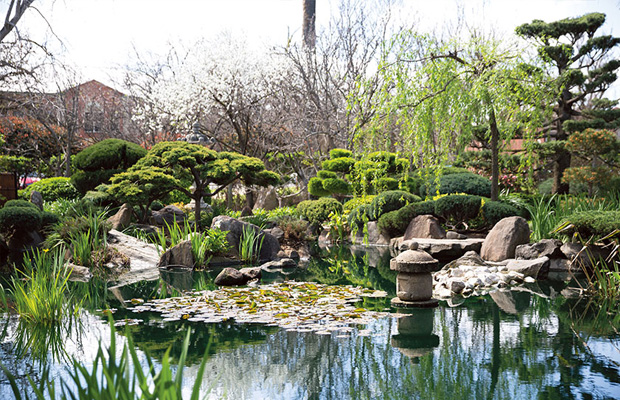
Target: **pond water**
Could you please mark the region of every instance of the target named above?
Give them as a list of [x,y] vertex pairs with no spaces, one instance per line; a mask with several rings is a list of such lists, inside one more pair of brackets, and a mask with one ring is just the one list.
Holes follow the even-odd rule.
[[[620,399],[620,319],[617,312],[611,313],[583,299],[565,297],[561,293],[570,293],[565,283],[534,284],[510,291],[440,303],[437,309],[404,311],[392,309],[389,315],[356,327],[349,333],[334,332],[322,335],[257,324],[238,324],[231,320],[209,324],[184,320],[165,322],[161,314],[148,312],[138,314],[131,311],[133,299],[150,299],[176,295],[178,290],[212,290],[215,272],[168,276],[158,281],[141,283],[111,292],[103,285],[74,285],[73,290],[90,294],[83,315],[72,323],[50,331],[25,330],[14,317],[4,316],[0,360],[17,378],[23,389],[26,375],[39,380],[39,364],[49,365],[52,379],[67,378],[67,355],[78,359],[88,367],[95,356],[99,343],[107,345],[111,338],[106,315],[96,310],[108,306],[118,310],[112,315],[117,322],[128,318],[141,320],[140,324],[117,329],[116,337],[121,344],[129,331],[140,354],[147,352],[158,361],[169,347],[174,360],[178,357],[187,328],[192,330],[184,384],[189,396],[198,367],[207,348],[209,356],[202,386],[208,398],[255,399],[445,399]],[[394,295],[395,274],[388,268],[389,254],[342,248],[319,254],[303,269],[273,272],[265,275],[265,281],[297,280],[361,286],[388,292],[388,298],[365,298],[358,305],[368,310],[390,311],[389,298]],[[14,398],[6,377],[0,371],[0,399]]]

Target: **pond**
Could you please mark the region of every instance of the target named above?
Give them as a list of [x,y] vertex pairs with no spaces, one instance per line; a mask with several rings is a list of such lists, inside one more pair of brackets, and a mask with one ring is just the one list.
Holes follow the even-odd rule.
[[[52,379],[68,378],[68,356],[75,357],[89,369],[100,342],[107,346],[110,340],[110,327],[102,308],[115,308],[114,321],[139,320],[138,324],[116,329],[117,341],[124,343],[129,332],[140,355],[147,351],[158,362],[170,346],[173,360],[178,359],[187,329],[192,331],[184,378],[184,390],[188,396],[205,351],[209,354],[202,386],[207,398],[254,399],[392,399],[412,398],[419,399],[620,399],[620,318],[583,299],[573,298],[566,283],[538,283],[488,295],[441,302],[439,308],[409,311],[390,309],[389,301],[394,295],[395,274],[388,268],[389,254],[344,247],[321,252],[302,269],[270,272],[264,278],[264,282],[308,281],[334,285],[352,285],[386,292],[388,297],[363,297],[354,305],[381,316],[346,330],[320,333],[255,323],[237,323],[232,319],[210,323],[181,319],[166,322],[160,312],[132,312],[141,301],[178,295],[179,289],[216,290],[212,282],[215,272],[173,276],[111,291],[101,284],[76,284],[73,291],[87,290],[90,295],[85,312],[70,324],[43,332],[23,328],[14,317],[4,316],[0,360],[17,378],[24,391],[25,376],[40,379],[39,364],[49,365]],[[6,376],[0,371],[0,398],[14,398]]]

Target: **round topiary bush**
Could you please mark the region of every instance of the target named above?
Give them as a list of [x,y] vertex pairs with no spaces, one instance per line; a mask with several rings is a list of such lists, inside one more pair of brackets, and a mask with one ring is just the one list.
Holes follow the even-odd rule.
[[328,220],[330,213],[334,212],[337,213],[342,213],[342,204],[335,199],[326,197],[316,200],[309,200],[303,201],[297,205],[297,211],[301,216],[312,224],[319,225]]
[[348,157],[352,157],[353,155],[352,151],[344,149],[338,148],[330,150],[330,158],[332,159]]
[[14,200],[10,200],[5,203],[4,208],[29,208],[34,209],[38,211],[40,211],[38,207],[34,204],[29,201],[25,200],[18,199]]
[[376,196],[371,203],[372,208],[371,213],[373,220],[377,220],[382,215],[391,211],[397,210],[405,206],[405,205],[421,201],[420,197],[404,191],[396,190],[391,191],[385,191]]
[[38,229],[41,225],[42,219],[41,212],[36,206],[32,207],[5,207],[0,210],[0,232],[6,234],[10,234],[16,231],[29,231]]
[[308,185],[308,191],[311,195],[319,197],[329,196],[330,192],[326,190],[323,186],[323,180],[317,177],[314,177],[309,180]]
[[25,198],[29,199],[32,192],[36,191],[40,192],[44,201],[53,201],[59,199],[68,199],[70,200],[79,198],[80,194],[76,188],[71,182],[71,178],[63,177],[52,177],[43,179],[28,186],[22,193]]
[[75,156],[74,165],[79,171],[72,176],[72,182],[77,189],[83,194],[99,185],[103,183],[109,183],[109,179],[112,175],[126,170],[147,154],[146,150],[137,144],[118,139],[106,139],[84,149]]
[[335,172],[324,170],[320,170],[322,171],[318,171],[317,176],[318,178],[323,179],[334,179],[338,178],[338,176]]
[[519,210],[515,207],[505,203],[498,201],[485,200],[485,202],[482,208],[483,216],[486,226],[492,227],[503,218],[520,215]]
[[327,179],[323,179],[322,184],[323,188],[333,194],[337,194],[346,195],[351,193],[351,188],[349,184],[345,181],[341,179],[337,178],[329,178]]
[[56,224],[60,221],[60,218],[55,214],[51,212],[46,211],[42,211],[41,214],[41,228],[43,229],[52,226]]
[[479,215],[482,201],[481,197],[469,195],[449,195],[435,200],[435,213],[439,216],[455,226],[459,224],[463,224],[467,225],[467,222],[474,219]]
[[620,211],[585,211],[572,214],[565,218],[564,221],[555,229],[560,229],[564,233],[571,235],[577,233],[584,239],[594,238],[596,239],[604,237],[608,235],[616,230],[620,229]]
[[346,173],[350,172],[351,169],[355,163],[355,159],[348,157],[341,157],[333,159],[325,160],[322,164],[322,169],[334,172]]
[[481,176],[469,172],[465,173],[459,173],[444,175],[439,178],[439,185],[437,185],[434,179],[430,179],[420,186],[420,194],[423,196],[434,194],[438,190],[440,194],[465,193],[466,194],[486,197],[490,197],[491,188],[491,184],[490,180]]
[[387,234],[391,237],[395,237],[402,236],[405,232],[409,224],[416,216],[423,215],[431,215],[436,216],[435,209],[435,201],[426,201],[407,205],[398,210],[387,213],[381,216],[378,221],[378,226],[381,231]]

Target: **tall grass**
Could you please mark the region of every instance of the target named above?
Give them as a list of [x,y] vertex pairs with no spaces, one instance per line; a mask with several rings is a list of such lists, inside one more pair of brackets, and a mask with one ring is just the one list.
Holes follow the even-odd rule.
[[[9,290],[16,309],[22,321],[40,325],[51,325],[60,323],[68,314],[78,314],[80,307],[79,302],[75,304],[67,288],[67,282],[70,272],[64,267],[64,249],[57,248],[50,251],[35,251],[31,257],[25,257],[23,264],[23,271],[18,271],[18,277],[12,277],[12,284],[13,288]],[[6,303],[6,296],[4,288],[1,289]]]
[[265,235],[262,235],[250,225],[245,225],[243,229],[239,244],[239,258],[244,262],[248,263],[252,263],[258,259],[261,250]]
[[[170,349],[165,352],[161,362],[161,367],[157,368],[152,358],[147,353],[145,359],[148,370],[144,371],[131,337],[127,331],[127,342],[118,353],[115,331],[111,322],[111,342],[106,350],[100,344],[96,357],[90,369],[74,358],[69,369],[69,379],[62,378],[57,382],[50,378],[47,368],[43,372],[41,380],[36,382],[28,376],[30,388],[34,394],[23,393],[14,377],[4,366],[0,364],[9,381],[16,400],[60,398],[76,400],[97,399],[164,399],[175,400],[182,399],[182,387],[185,363],[189,347],[191,331],[187,331],[176,371],[171,364]],[[208,345],[197,372],[190,396],[191,400],[199,399],[209,349]]]

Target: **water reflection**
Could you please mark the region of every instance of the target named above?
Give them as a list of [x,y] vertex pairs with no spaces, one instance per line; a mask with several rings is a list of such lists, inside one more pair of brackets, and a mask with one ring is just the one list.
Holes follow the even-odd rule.
[[398,333],[391,336],[391,345],[399,350],[404,355],[411,359],[412,362],[419,363],[419,358],[432,352],[434,348],[438,347],[440,342],[439,336],[433,333],[435,309],[414,309],[412,310],[398,310],[404,315],[397,320],[397,329]]

